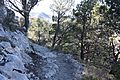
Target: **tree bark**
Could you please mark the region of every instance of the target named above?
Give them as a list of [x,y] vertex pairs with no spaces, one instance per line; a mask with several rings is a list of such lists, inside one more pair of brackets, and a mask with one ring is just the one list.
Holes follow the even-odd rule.
[[26,33],[29,27],[29,13],[25,13],[24,16],[25,20],[25,24],[24,25],[26,29],[25,30]]
[[83,61],[84,59],[84,31],[82,31],[81,38],[81,52],[80,57]]
[[81,35],[81,52],[80,57],[83,61],[84,59],[84,43],[85,31],[85,23],[86,23],[84,18],[86,17],[83,17],[83,25]]
[[60,26],[60,12],[59,10],[58,15],[57,24],[55,32],[53,39],[52,48],[54,48],[56,43],[56,39],[59,32]]

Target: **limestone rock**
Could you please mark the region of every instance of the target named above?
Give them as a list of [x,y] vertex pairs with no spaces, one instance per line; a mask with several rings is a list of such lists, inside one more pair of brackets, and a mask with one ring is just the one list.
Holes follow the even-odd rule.
[[6,16],[7,16],[7,11],[5,7],[6,6],[0,6],[0,23],[4,23],[2,22],[4,21]]

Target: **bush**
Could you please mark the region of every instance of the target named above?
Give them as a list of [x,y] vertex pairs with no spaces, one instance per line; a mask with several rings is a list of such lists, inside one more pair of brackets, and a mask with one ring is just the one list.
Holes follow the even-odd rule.
[[99,79],[93,76],[87,76],[85,74],[81,80],[99,80]]
[[120,80],[120,61],[117,62],[113,64],[111,69],[110,74],[113,74],[116,79],[116,80]]

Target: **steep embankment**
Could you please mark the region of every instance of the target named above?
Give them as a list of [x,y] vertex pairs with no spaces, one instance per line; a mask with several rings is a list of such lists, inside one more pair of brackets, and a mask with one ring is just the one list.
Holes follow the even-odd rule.
[[28,80],[27,77],[26,72],[27,70],[24,65],[25,64],[32,62],[31,56],[30,58],[26,53],[27,50],[27,52],[31,50],[29,44],[28,39],[19,31],[15,32],[7,31],[4,30],[2,25],[0,23],[0,80]]
[[[6,24],[4,27],[3,25],[2,19],[6,19],[0,17],[0,55],[0,80],[80,80],[83,70],[83,65],[78,62],[75,60],[74,60],[72,56],[68,54],[58,53],[54,51],[51,52],[50,50],[46,48],[33,43],[29,42],[28,38],[20,31],[18,30],[11,31],[10,29],[14,28],[11,26],[14,25],[14,21],[8,25]],[[3,17],[6,15],[2,15]],[[3,20],[3,21],[7,21],[5,20]],[[8,13],[6,14],[8,15]],[[7,17],[8,20],[8,16]],[[7,23],[9,23],[8,21]],[[11,12],[12,14],[12,11]],[[9,14],[10,16],[10,13]]]

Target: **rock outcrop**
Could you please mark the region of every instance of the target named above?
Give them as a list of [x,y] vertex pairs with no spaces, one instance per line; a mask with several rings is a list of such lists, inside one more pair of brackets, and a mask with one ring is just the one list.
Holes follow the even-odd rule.
[[6,16],[7,16],[7,11],[4,4],[4,0],[0,0],[0,23],[4,23],[2,22],[4,21]]
[[8,10],[3,6],[4,7],[0,7],[0,80],[80,80],[83,70],[83,65],[75,60],[74,60],[72,56],[68,54],[58,53],[47,48],[40,46],[29,41],[27,37],[20,31],[16,29],[13,33],[13,31],[11,31],[12,25],[4,25],[4,22],[2,21],[9,18],[6,18],[8,14],[7,13]]

